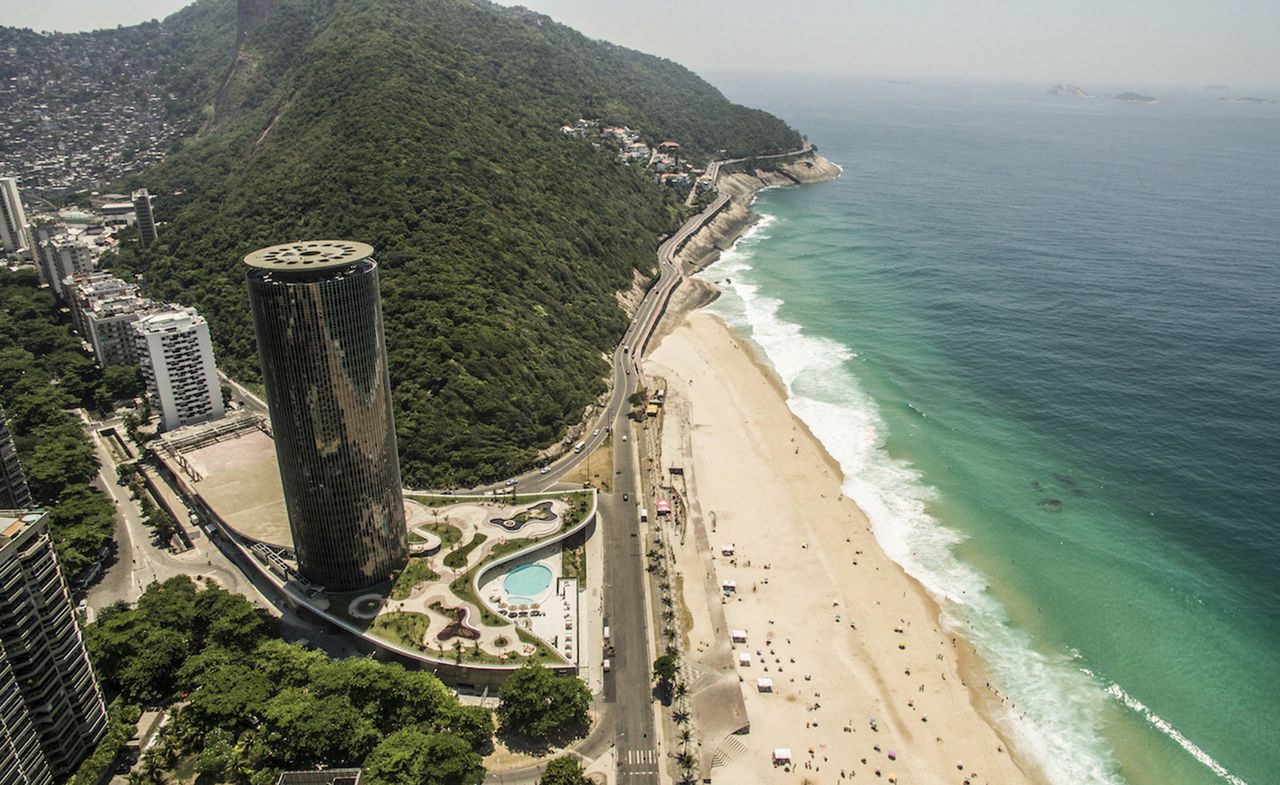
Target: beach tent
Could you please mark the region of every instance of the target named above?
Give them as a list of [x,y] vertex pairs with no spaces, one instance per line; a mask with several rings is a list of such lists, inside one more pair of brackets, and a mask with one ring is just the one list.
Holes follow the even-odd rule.
[[772,755],[772,761],[775,766],[789,764],[791,761],[791,752],[789,748],[774,748]]
[[727,544],[721,546],[721,551],[723,556],[730,556],[734,555],[735,551],[735,544]]
[[669,500],[665,498],[658,498],[655,503],[656,514],[660,516],[669,515],[671,511],[671,504]]
[[771,678],[766,677],[762,677],[757,680],[757,688],[758,692],[772,692],[773,688],[773,682]]
[[746,652],[739,652],[738,657],[738,662],[740,666],[749,666],[751,663],[751,655]]
[[722,589],[726,594],[731,593],[736,591],[736,581],[732,579],[727,579],[722,582]]
[[747,643],[747,631],[742,629],[733,629],[731,632],[731,638],[734,643]]

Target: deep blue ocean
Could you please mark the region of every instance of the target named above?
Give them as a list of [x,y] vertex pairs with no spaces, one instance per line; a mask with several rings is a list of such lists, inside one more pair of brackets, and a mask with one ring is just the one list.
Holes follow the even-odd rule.
[[1046,85],[970,85],[725,77],[714,79],[732,99],[772,111],[799,128],[845,171],[835,183],[765,191],[756,202],[764,221],[703,275],[726,291],[712,308],[753,340],[787,385],[791,404],[846,470],[846,490],[867,512],[886,551],[942,599],[946,618],[972,641],[1008,701],[998,721],[1017,749],[1055,785],[1280,782],[1280,134],[1280,104],[1234,103],[1202,90],[1157,91],[1158,105],[1050,97]]

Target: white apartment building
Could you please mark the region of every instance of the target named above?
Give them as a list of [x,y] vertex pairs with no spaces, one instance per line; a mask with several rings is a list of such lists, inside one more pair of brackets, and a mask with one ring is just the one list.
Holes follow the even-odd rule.
[[137,286],[104,272],[92,272],[66,281],[74,324],[77,332],[91,344],[97,361],[103,368],[113,365],[133,365],[138,363],[137,344],[131,325],[151,307],[151,301],[141,296]]
[[50,239],[41,250],[39,261],[43,271],[45,280],[50,284],[59,298],[66,301],[69,297],[66,280],[94,271],[96,257],[91,247],[74,236],[58,236]]
[[166,431],[186,425],[218,419],[225,413],[207,322],[194,308],[172,306],[140,317],[131,324],[136,338],[137,356],[154,406],[158,408],[161,418],[161,430]]
[[26,217],[17,186],[17,179],[3,176],[0,180],[0,250],[7,253],[32,248]]

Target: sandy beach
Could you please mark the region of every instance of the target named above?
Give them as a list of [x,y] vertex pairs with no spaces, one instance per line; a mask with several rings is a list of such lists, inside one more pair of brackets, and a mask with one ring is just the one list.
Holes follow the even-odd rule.
[[[1019,765],[993,727],[985,685],[966,685],[963,674],[978,672],[962,662],[968,646],[941,627],[936,602],[880,550],[860,509],[841,493],[842,478],[834,462],[786,406],[784,392],[774,376],[717,317],[696,311],[684,316],[645,361],[646,374],[666,379],[668,391],[662,426],[662,467],[683,466],[691,504],[689,531],[676,552],[688,622],[687,649],[690,672],[711,680],[718,669],[722,688],[735,668],[750,724],[750,733],[726,736],[709,716],[695,717],[705,760],[715,760],[714,781],[734,783],[840,783],[844,781],[914,783],[1030,783],[1036,780]],[[777,747],[791,750],[791,766],[773,765],[772,754]],[[746,642],[730,646],[730,630],[745,630]],[[762,691],[758,679],[772,679],[772,691]],[[735,592],[722,591],[725,580],[737,582]]]

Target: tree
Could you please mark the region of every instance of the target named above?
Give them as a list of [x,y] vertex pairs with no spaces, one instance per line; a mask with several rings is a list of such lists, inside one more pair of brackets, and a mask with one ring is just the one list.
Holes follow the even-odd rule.
[[372,722],[361,714],[345,696],[319,696],[302,688],[290,688],[279,692],[264,705],[260,735],[273,760],[284,766],[303,768],[324,764],[337,765],[354,764],[365,758],[378,743],[379,735]]
[[559,676],[549,669],[532,663],[515,671],[501,686],[498,693],[500,702],[497,712],[502,730],[530,738],[544,740],[556,733],[587,725],[590,694],[584,683],[575,678]]
[[553,759],[545,768],[539,781],[539,785],[590,785],[585,776],[585,771],[578,759],[571,756],[566,755]]
[[251,718],[262,714],[265,706],[276,690],[265,675],[253,668],[242,664],[228,664],[214,669],[201,677],[199,686],[189,695],[189,704],[184,714],[196,728],[206,731],[217,729],[242,730],[251,727]]
[[116,401],[136,398],[141,394],[144,388],[143,380],[139,366],[133,365],[116,365],[107,367],[103,372],[103,378],[99,388],[98,404],[105,404],[98,407],[105,411],[110,408],[110,404]]
[[456,703],[441,713],[438,730],[450,733],[461,738],[469,744],[474,751],[482,752],[490,748],[495,730],[493,714],[490,710],[480,706],[461,705]]
[[362,781],[370,785],[480,785],[485,773],[481,758],[461,739],[450,734],[427,734],[415,728],[407,728],[388,735],[364,761]]
[[663,654],[656,659],[653,665],[654,677],[663,689],[669,689],[673,683],[677,674],[677,660],[675,656],[671,654]]

